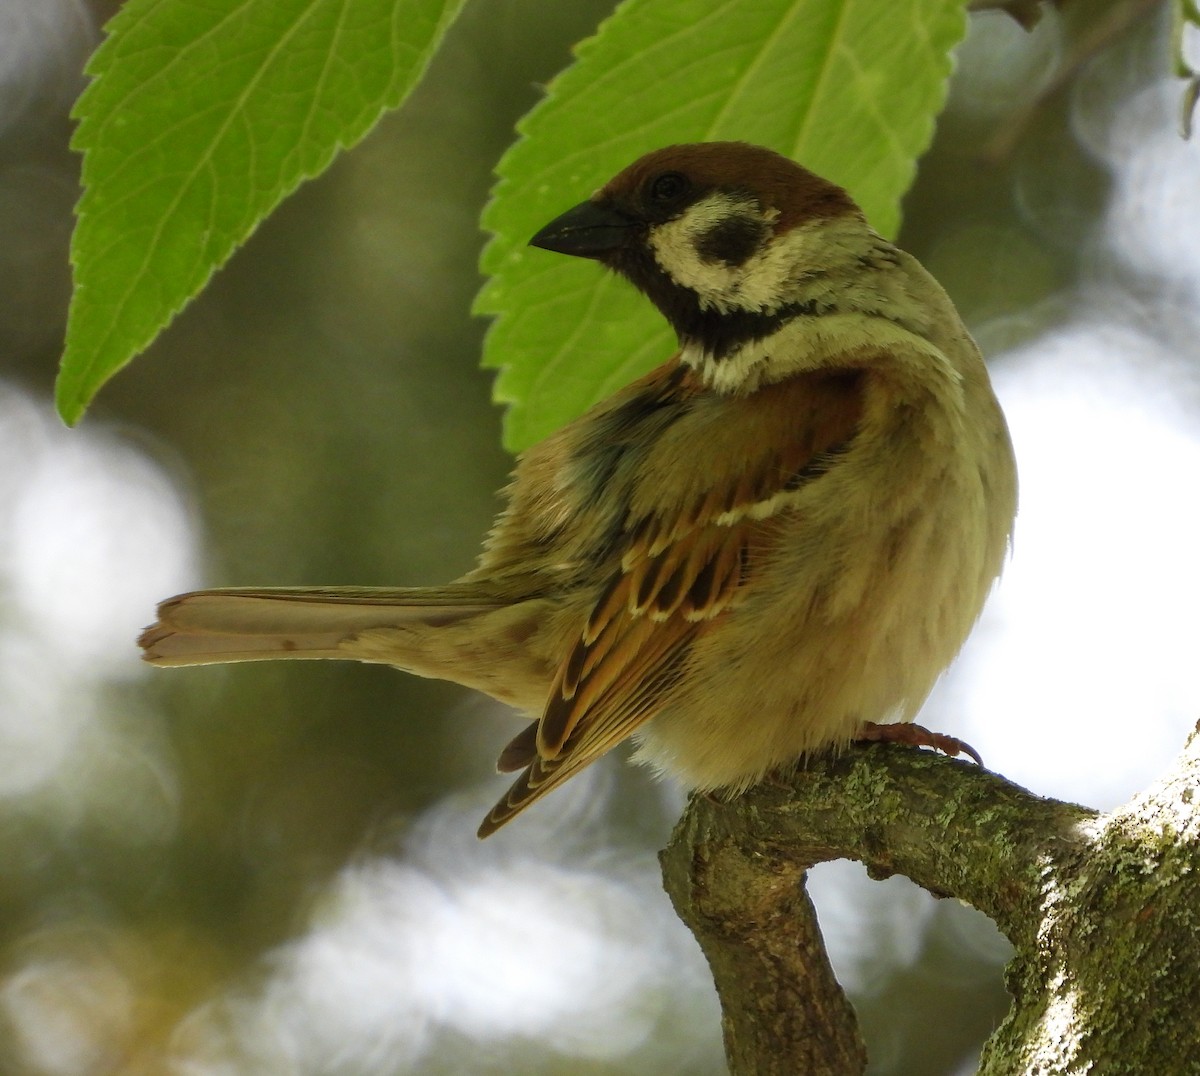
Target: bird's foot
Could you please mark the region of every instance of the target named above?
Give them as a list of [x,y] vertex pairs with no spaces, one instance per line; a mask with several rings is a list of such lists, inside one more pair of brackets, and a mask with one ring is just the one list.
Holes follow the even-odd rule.
[[896,743],[919,747],[930,747],[951,757],[966,753],[979,765],[983,765],[981,757],[977,751],[964,741],[950,735],[933,732],[923,726],[907,722],[885,723],[865,722],[854,736],[855,742],[883,742]]

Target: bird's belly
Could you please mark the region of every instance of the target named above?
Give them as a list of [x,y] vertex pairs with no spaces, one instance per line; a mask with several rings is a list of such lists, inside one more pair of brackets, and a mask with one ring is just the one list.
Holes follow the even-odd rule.
[[912,720],[944,668],[954,659],[976,618],[998,566],[989,565],[976,535],[953,526],[929,527],[899,542],[889,533],[857,560],[853,573],[837,562],[815,573],[809,563],[783,556],[770,568],[788,580],[788,585],[755,587],[756,592],[786,595],[786,599],[751,601],[733,610],[692,648],[681,691],[639,732],[637,758],[680,779],[692,788],[745,787],[810,752],[847,744],[864,721]]

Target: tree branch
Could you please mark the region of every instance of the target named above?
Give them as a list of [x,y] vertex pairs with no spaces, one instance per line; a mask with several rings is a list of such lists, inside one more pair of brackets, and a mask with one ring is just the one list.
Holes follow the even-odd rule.
[[886,745],[853,748],[837,759],[815,760],[785,783],[765,783],[726,805],[695,796],[661,858],[667,892],[707,955],[721,997],[727,1052],[733,1073],[862,1072],[865,1055],[847,1002],[832,977],[803,885],[803,872],[811,865],[840,857],[861,860],[875,878],[901,872],[934,894],[962,898],[991,917],[1018,949],[1007,975],[1014,1008],[985,1048],[981,1073],[1082,1071],[1099,1063],[1104,1072],[1187,1071],[1200,1049],[1200,825],[1192,801],[1200,801],[1200,735],[1193,735],[1173,771],[1124,807],[1106,816],[1076,805],[1043,799],[983,769],[926,752]]
[[733,1075],[788,1076],[800,1072],[821,1076],[843,1076],[864,1070],[866,1053],[851,1005],[834,979],[812,905],[804,886],[805,864],[786,855],[764,856],[745,854],[738,842],[708,839],[703,808],[688,809],[662,859],[667,889],[678,914],[697,937],[710,964],[721,1002],[726,1052]]

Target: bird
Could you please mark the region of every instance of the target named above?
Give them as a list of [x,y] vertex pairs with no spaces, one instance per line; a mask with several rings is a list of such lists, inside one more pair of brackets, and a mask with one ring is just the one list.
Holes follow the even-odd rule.
[[482,838],[630,737],[635,759],[699,792],[732,796],[820,751],[842,749],[855,740],[889,740],[975,754],[958,739],[911,724],[935,682],[959,652],[1006,560],[1017,510],[1017,476],[1010,436],[982,357],[942,286],[913,257],[874,232],[848,192],[775,151],[740,141],[669,145],[641,156],[580,204],[556,217],[529,241],[543,252],[592,260],[640,290],[673,328],[679,345],[672,357],[518,456],[502,507],[473,570],[446,586],[400,588],[229,588],[194,591],[165,600],[139,641],[146,661],[162,666],[282,659],[355,659],[463,684],[524,712],[528,722],[498,755],[497,771],[518,775],[478,829]]

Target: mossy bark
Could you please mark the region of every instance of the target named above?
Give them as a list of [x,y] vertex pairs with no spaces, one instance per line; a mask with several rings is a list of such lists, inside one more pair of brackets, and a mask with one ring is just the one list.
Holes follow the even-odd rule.
[[934,894],[962,898],[992,918],[1017,948],[1006,975],[1014,1005],[983,1051],[980,1072],[988,1076],[1092,1072],[1119,1074],[1197,1071],[1200,1048],[1200,734],[1194,733],[1171,772],[1125,805],[1105,816],[1076,805],[1041,798],[985,770],[923,751],[884,745],[854,748],[839,758],[814,761],[789,780],[766,783],[727,805],[695,796],[661,857],[666,887],[680,915],[696,935],[710,963],[722,1004],[727,1056],[734,1076],[796,1072],[850,1074],[865,1068],[865,1052],[847,1000],[832,975],[802,881],[806,868],[836,858],[858,859],[878,878],[901,872]]

